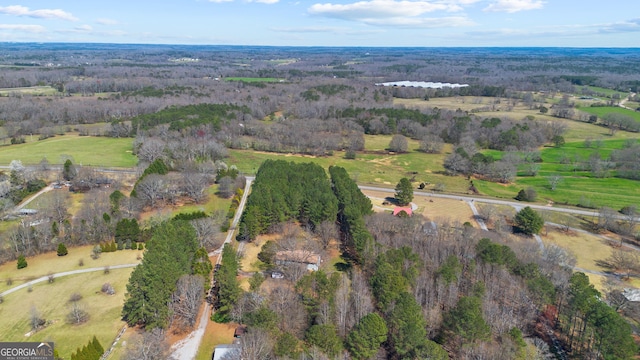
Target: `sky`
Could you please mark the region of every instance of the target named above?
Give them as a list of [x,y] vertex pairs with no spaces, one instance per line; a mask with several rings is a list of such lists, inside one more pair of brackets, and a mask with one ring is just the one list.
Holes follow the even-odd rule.
[[637,0],[614,1],[576,0],[155,0],[63,0],[0,0],[0,42],[88,42],[111,43],[235,45],[304,46],[483,47],[640,47],[640,11],[633,11]]

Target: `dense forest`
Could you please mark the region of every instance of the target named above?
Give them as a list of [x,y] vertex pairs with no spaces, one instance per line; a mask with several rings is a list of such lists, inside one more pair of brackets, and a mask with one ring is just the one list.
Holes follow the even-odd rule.
[[[460,358],[527,359],[560,356],[567,348],[572,358],[630,359],[637,351],[629,325],[615,310],[600,300],[602,296],[583,273],[572,273],[573,257],[559,247],[548,246],[541,250],[535,242],[526,237],[480,231],[455,223],[437,223],[437,231],[431,231],[426,219],[419,216],[401,218],[382,213],[372,214],[370,200],[363,196],[343,168],[332,167],[330,171],[332,188],[338,203],[333,200],[332,214],[339,226],[340,247],[347,262],[341,271],[322,271],[295,275],[287,269],[287,277],[293,286],[284,283],[268,290],[252,285],[250,291],[235,297],[230,319],[249,325],[248,340],[241,339],[241,352],[249,354],[258,351],[255,344],[257,338],[266,343],[259,358],[298,358],[301,350],[313,354],[323,353],[329,358],[349,358],[432,359]],[[260,218],[271,220],[259,232],[278,234],[281,240],[264,245],[259,259],[268,265],[274,252],[283,247],[296,232],[290,228],[283,233],[276,225],[278,221],[298,220],[301,207],[324,207],[323,196],[313,197],[317,204],[298,207],[287,217],[287,199],[302,205],[299,183],[281,180],[312,164],[297,164],[277,161],[264,163],[258,172],[255,187],[243,219],[260,214],[259,205],[265,205]],[[323,236],[309,222],[298,221],[310,235],[302,237],[302,246],[309,248]],[[327,182],[323,172],[317,169],[318,181]]]

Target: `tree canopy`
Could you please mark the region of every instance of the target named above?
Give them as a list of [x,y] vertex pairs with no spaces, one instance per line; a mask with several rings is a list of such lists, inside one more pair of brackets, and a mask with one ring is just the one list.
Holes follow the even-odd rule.
[[538,234],[544,225],[544,219],[535,211],[531,207],[527,206],[516,214],[514,221],[517,227],[524,233],[528,235]]
[[401,178],[399,182],[395,188],[395,197],[398,202],[399,206],[404,206],[408,205],[412,201],[414,196],[413,189],[411,182],[408,178]]
[[132,273],[127,286],[127,293],[122,312],[123,319],[130,325],[142,325],[149,328],[167,328],[169,320],[169,300],[176,287],[177,280],[183,275],[192,273],[194,256],[198,248],[198,244],[194,229],[187,221],[171,221],[160,224],[147,244],[147,250],[141,263]]

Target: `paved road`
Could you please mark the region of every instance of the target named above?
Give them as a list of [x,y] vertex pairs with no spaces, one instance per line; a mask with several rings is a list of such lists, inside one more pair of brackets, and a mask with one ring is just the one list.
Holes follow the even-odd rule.
[[[533,209],[542,210],[555,211],[577,215],[592,216],[598,217],[598,210],[583,210],[566,208],[531,204],[527,204],[525,205],[521,202],[494,199],[475,196],[461,195],[456,195],[428,192],[414,191],[414,196],[422,196],[438,198],[444,198],[465,201],[472,201],[492,204],[503,205],[522,208],[523,206],[528,206]],[[360,185],[359,188],[363,190],[379,191],[382,192],[395,193],[394,189],[390,188],[367,186]],[[618,219],[625,219],[624,216],[617,216]],[[638,221],[640,221],[640,217],[638,217]]]
[[[51,275],[44,276],[36,279],[17,286],[5,291],[0,294],[0,296],[5,296],[12,293],[17,291],[28,287],[41,282],[48,281],[49,277],[52,276],[56,278],[73,275],[92,272],[103,271],[105,270],[105,266],[101,267],[97,267],[93,268],[80,269],[71,271],[56,273]],[[136,264],[131,264],[111,265],[107,267],[111,270],[135,267],[139,264],[135,263]]]
[[[177,360],[191,360],[195,358],[206,329],[211,313],[211,306],[205,303],[205,308],[201,315],[197,328],[184,338],[173,345],[172,350],[171,358]],[[247,200],[248,195],[250,191],[251,184],[254,179],[253,177],[248,177],[245,185],[244,192],[239,205],[224,242],[220,248],[210,253],[209,255],[219,254],[224,246],[232,241]],[[238,250],[240,252],[245,242],[240,242]],[[218,256],[216,264],[221,263],[221,256]]]

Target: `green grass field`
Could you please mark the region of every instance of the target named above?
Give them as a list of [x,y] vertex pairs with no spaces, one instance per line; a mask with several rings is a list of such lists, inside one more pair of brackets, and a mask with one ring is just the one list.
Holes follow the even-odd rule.
[[31,87],[9,88],[0,88],[0,96],[8,96],[15,93],[18,94],[41,96],[48,95],[54,95],[60,93],[56,89],[50,86],[33,86]]
[[174,208],[171,212],[171,216],[183,213],[189,213],[198,211],[202,211],[209,215],[213,214],[217,211],[224,211],[225,213],[228,211],[231,204],[231,198],[227,199],[221,198],[215,194],[218,190],[218,185],[213,185],[208,188],[208,197],[207,202],[200,204],[189,204],[181,206]]
[[[121,320],[121,312],[123,301],[126,291],[126,284],[133,268],[112,270],[107,274],[99,272],[68,276],[56,279],[53,284],[41,283],[34,286],[30,293],[26,288],[4,297],[4,301],[0,306],[0,340],[5,341],[53,341],[61,356],[68,359],[72,352],[86,344],[95,335],[104,347],[108,348],[118,332],[124,324]],[[83,296],[79,303],[89,313],[90,317],[86,323],[79,325],[70,325],[64,320],[69,311],[68,299],[72,293],[79,293]],[[29,319],[32,307],[36,309],[49,324],[46,328],[27,336],[30,331]],[[104,295],[100,290],[103,284],[109,282],[116,291],[115,295]]]
[[619,107],[579,107],[578,110],[592,114],[596,115],[600,118],[607,114],[612,113],[616,113],[625,115],[630,117],[636,120],[636,121],[640,121],[640,112],[637,112],[623,108]]
[[137,162],[137,158],[131,153],[133,138],[117,138],[64,135],[29,143],[4,146],[0,147],[0,164],[8,164],[13,160],[21,160],[23,164],[38,164],[45,156],[50,164],[63,164],[66,156],[71,156],[75,165],[118,167],[133,167]]
[[[624,98],[630,95],[626,92],[622,92],[610,89],[600,87],[592,86],[587,86],[588,89],[593,92],[597,94],[596,96],[600,96],[604,95],[606,97],[611,98],[616,94],[620,96],[620,98]],[[581,88],[579,88],[579,92],[581,92]]]
[[[573,162],[587,162],[592,153],[597,153],[606,159],[614,150],[622,148],[624,140],[605,140],[600,148],[586,148],[583,142],[566,143],[562,148],[548,147],[541,151],[542,162],[537,177],[531,177],[525,176],[522,168],[515,183],[507,185],[499,184],[480,180],[474,181],[481,193],[496,197],[509,198],[515,197],[518,191],[524,188],[533,187],[537,191],[539,201],[544,202],[551,200],[557,203],[575,205],[586,199],[595,207],[608,206],[617,210],[625,206],[640,203],[640,185],[638,181],[613,177],[601,178],[596,178],[588,171],[574,171],[574,165],[561,163],[563,158],[569,159]],[[563,176],[562,180],[555,191],[551,190],[548,181],[548,177],[556,174]],[[495,151],[486,151],[498,159],[502,153]],[[616,172],[611,172],[612,177]]]
[[285,79],[273,78],[267,78],[247,77],[228,77],[223,79],[226,81],[230,81],[247,82],[270,82],[268,83],[284,81],[283,80]]

